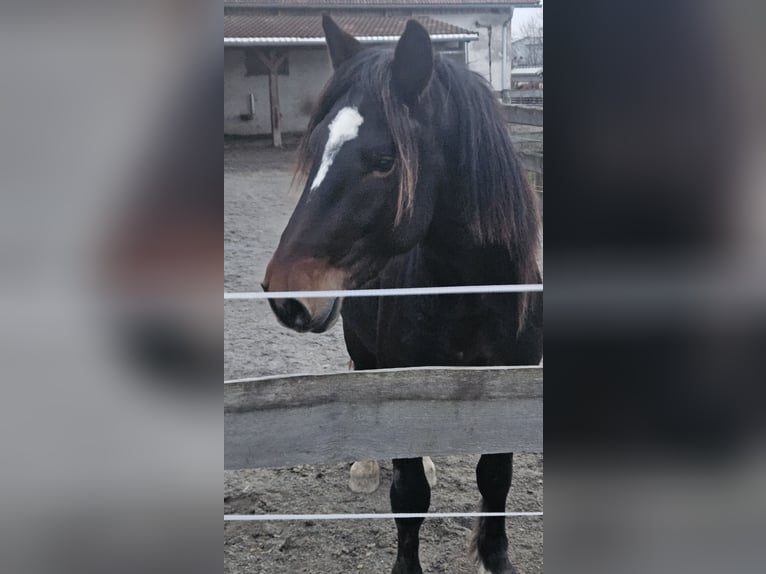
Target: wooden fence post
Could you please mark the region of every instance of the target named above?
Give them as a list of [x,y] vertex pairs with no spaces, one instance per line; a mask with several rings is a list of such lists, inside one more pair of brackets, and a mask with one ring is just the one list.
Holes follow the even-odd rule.
[[257,49],[256,54],[259,59],[269,71],[269,102],[271,122],[271,126],[273,146],[278,148],[282,148],[281,123],[278,72],[279,68],[286,59],[286,54],[279,54],[274,51],[265,52]]

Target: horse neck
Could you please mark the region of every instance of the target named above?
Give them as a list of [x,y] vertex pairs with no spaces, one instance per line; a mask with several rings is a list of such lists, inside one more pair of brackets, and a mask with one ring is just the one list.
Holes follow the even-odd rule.
[[504,250],[498,248],[476,247],[465,247],[461,250],[450,248],[443,248],[431,242],[424,242],[419,247],[419,259],[430,280],[433,284],[446,285],[514,284],[519,281],[514,265],[508,253]]
[[445,188],[437,191],[438,195],[433,218],[427,234],[419,247],[421,260],[433,279],[443,285],[506,283],[515,283],[519,278],[511,255],[506,248],[498,246],[488,246],[479,244],[469,229],[469,224],[459,201],[454,200],[460,196],[460,191],[453,188]]

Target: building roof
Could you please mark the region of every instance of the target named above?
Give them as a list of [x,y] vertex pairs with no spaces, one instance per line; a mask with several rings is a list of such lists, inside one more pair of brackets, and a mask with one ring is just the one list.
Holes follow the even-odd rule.
[[525,75],[526,76],[541,76],[543,73],[543,66],[529,66],[527,67],[512,67],[512,74],[515,76]]
[[[248,14],[225,14],[224,19],[224,46],[322,45],[325,41],[320,17],[313,15],[281,14],[276,15]],[[393,42],[397,41],[404,30],[408,18],[393,16],[361,15],[339,15],[334,17],[339,26],[362,42],[372,43]],[[435,41],[470,41],[479,38],[477,33],[427,17],[417,18]]]
[[309,3],[302,0],[224,0],[224,6],[245,6],[257,8],[287,8],[304,9],[353,8],[357,9],[372,8],[433,8],[438,7],[461,8],[481,7],[498,8],[517,6],[539,6],[540,2],[536,0],[412,0],[313,0]]

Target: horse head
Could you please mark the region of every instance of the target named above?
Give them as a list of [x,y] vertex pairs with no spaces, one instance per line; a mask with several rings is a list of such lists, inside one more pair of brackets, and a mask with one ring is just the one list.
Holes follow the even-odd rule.
[[[437,155],[418,153],[433,137],[424,96],[432,77],[434,62],[431,40],[425,29],[413,20],[409,21],[394,51],[365,48],[354,38],[339,28],[329,16],[324,16],[323,25],[334,72],[323,92],[300,149],[299,171],[306,176],[305,187],[266,271],[262,285],[265,291],[297,291],[354,289],[373,279],[391,258],[412,248],[425,234],[433,215],[434,199],[426,193],[415,193],[415,188],[433,188],[429,181],[441,173]],[[323,332],[333,324],[340,311],[340,299],[297,298],[270,300],[273,311],[282,324],[297,331]]]

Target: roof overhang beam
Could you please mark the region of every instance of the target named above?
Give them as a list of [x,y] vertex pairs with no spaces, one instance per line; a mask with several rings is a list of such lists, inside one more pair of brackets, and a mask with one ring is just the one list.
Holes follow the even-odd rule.
[[[224,47],[274,46],[322,46],[326,44],[325,38],[275,37],[224,37]],[[478,34],[430,34],[431,40],[436,42],[445,41],[456,41],[469,42],[478,40]],[[362,43],[394,43],[398,41],[401,36],[387,35],[387,36],[382,35],[378,36],[357,36],[356,39]]]

